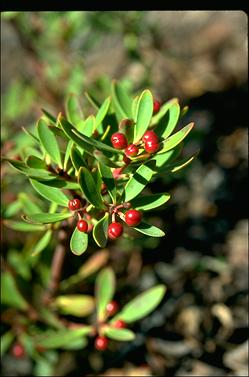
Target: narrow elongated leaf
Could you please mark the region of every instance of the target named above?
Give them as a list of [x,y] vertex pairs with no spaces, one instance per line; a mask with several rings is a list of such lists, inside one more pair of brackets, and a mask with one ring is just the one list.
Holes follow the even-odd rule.
[[8,220],[4,220],[4,225],[14,230],[26,232],[28,232],[35,231],[33,232],[41,231],[45,230],[45,226],[39,225],[30,224],[23,222]]
[[187,157],[183,159],[172,164],[168,165],[164,168],[163,167],[162,172],[169,172],[173,173],[177,172],[186,167],[194,160],[197,155],[198,155],[199,151],[198,152],[193,155],[194,156],[188,157]]
[[88,343],[88,341],[86,337],[81,337],[83,338],[77,338],[71,341],[69,344],[62,347],[60,347],[64,350],[78,350],[86,347]]
[[135,334],[131,330],[123,328],[118,329],[118,328],[109,327],[105,327],[103,332],[105,336],[106,336],[111,339],[113,339],[119,341],[130,341],[134,339],[135,339]]
[[24,192],[18,194],[18,198],[20,202],[22,205],[22,209],[26,215],[37,213],[41,212],[41,208],[32,201]]
[[96,125],[95,126],[96,122],[95,117],[92,115],[90,115],[81,125],[81,126],[77,128],[79,129],[80,133],[88,137],[91,137],[94,132]]
[[29,130],[28,130],[24,127],[22,127],[22,129],[27,135],[31,137],[32,140],[39,144],[40,144],[40,140]]
[[123,85],[113,80],[111,87],[111,91],[113,103],[116,111],[116,114],[118,118],[118,120],[120,120],[124,118],[132,118],[132,101],[129,95],[125,89],[124,89]]
[[59,177],[52,180],[47,180],[45,181],[41,179],[35,178],[33,178],[33,180],[37,181],[47,186],[51,187],[67,189],[71,189],[76,190],[80,188],[78,182],[70,181],[66,181],[66,180]]
[[150,123],[153,112],[153,98],[151,93],[149,90],[144,90],[139,98],[136,108],[135,122],[134,131],[134,138],[133,143],[137,143],[142,137],[146,131]]
[[101,176],[104,183],[106,184],[107,190],[114,204],[116,201],[116,187],[115,182],[111,169],[107,166],[100,162],[99,161],[98,165]]
[[31,179],[30,182],[34,189],[43,197],[48,200],[56,203],[61,206],[67,207],[68,205],[69,199],[60,189],[53,187],[49,187],[37,181]]
[[151,179],[153,175],[153,171],[152,166],[154,166],[153,164],[147,163],[149,164],[144,164],[140,166],[139,167],[134,174],[128,181],[124,189],[124,201],[129,201],[136,197],[144,188],[148,183]]
[[38,169],[42,169],[46,170],[47,168],[46,163],[41,159],[35,156],[29,156],[25,161],[27,166],[31,168]]
[[93,155],[98,161],[107,166],[112,167],[119,167],[123,166],[123,162],[121,161],[114,161],[106,157],[103,153],[104,152],[98,151],[100,150],[95,150],[93,153]]
[[65,171],[66,171],[68,170],[67,165],[68,167],[68,162],[70,157],[73,144],[73,141],[71,140],[69,140],[67,146],[64,158],[63,169]]
[[50,348],[50,349],[55,348],[59,348],[67,345],[74,341],[78,338],[81,338],[91,333],[92,331],[92,327],[90,326],[82,326],[82,328],[72,329],[64,329],[53,332],[49,331],[48,334],[44,334],[39,337],[35,338],[35,343],[40,346],[42,346],[47,349]]
[[99,109],[101,105],[99,101],[91,94],[87,92],[84,93],[86,97],[92,106],[96,108],[97,110]]
[[133,99],[132,104],[132,116],[134,120],[137,112],[137,107],[139,99],[139,96],[138,95]]
[[155,226],[148,224],[142,221],[138,226],[134,227],[137,231],[151,237],[161,237],[165,236],[165,233],[160,229]]
[[33,256],[38,255],[41,251],[45,249],[49,243],[52,236],[52,230],[49,229],[42,237],[37,243],[35,246],[31,255]]
[[162,154],[157,154],[153,156],[152,160],[156,162],[154,171],[159,171],[168,163],[172,161],[177,158],[180,153],[182,149],[182,144],[180,144],[175,147],[175,148],[168,151]]
[[18,170],[20,172],[33,178],[33,177],[42,180],[53,180],[55,177],[55,175],[45,170],[41,169],[31,168],[29,167],[24,163],[20,161],[8,159],[2,159],[9,162],[11,166]]
[[6,332],[1,336],[0,342],[1,344],[0,351],[2,357],[6,352],[7,352],[11,345],[14,340],[15,336],[13,332],[11,330]]
[[78,122],[85,118],[84,117],[79,101],[79,100],[75,94],[71,93],[67,96],[66,101],[66,115],[68,119],[70,122],[71,123],[77,126]]
[[80,139],[87,144],[101,151],[105,151],[110,152],[115,154],[120,153],[120,151],[114,148],[113,148],[106,144],[101,142],[82,134],[78,131],[75,129],[73,129],[72,132]]
[[8,272],[6,271],[1,274],[1,302],[2,304],[22,310],[27,310],[29,305],[28,304],[19,291],[16,285],[16,283],[13,276]]
[[151,313],[159,304],[165,295],[166,289],[165,285],[160,284],[140,294],[123,307],[123,308],[111,321],[111,323],[116,321],[116,319],[121,319],[127,323],[130,323],[139,320],[144,317]]
[[58,310],[63,314],[74,315],[72,316],[81,317],[86,316],[92,313],[95,307],[95,303],[93,297],[88,295],[78,294],[74,294],[76,295],[69,295],[57,296],[54,301],[53,304],[57,309]]
[[74,215],[70,212],[66,212],[68,213],[52,213],[54,214],[48,213],[40,213],[34,214],[27,216],[23,216],[23,219],[28,222],[32,223],[41,224],[47,224],[56,222],[61,221],[68,218],[73,216]]
[[112,300],[115,290],[115,276],[112,269],[108,267],[106,267],[98,274],[95,285],[96,307],[97,305],[97,316],[100,321],[105,319],[106,313],[106,307],[108,303]]
[[79,171],[79,183],[82,191],[87,200],[94,206],[98,208],[104,208],[102,197],[99,191],[96,190],[96,186],[93,178],[91,174],[87,168],[83,167],[81,167]]
[[71,151],[71,160],[74,167],[77,172],[82,166],[83,166],[87,168],[87,165],[83,157],[78,150],[74,147],[73,147]]
[[162,149],[158,151],[158,154],[161,154],[166,152],[178,145],[181,141],[182,142],[192,129],[194,127],[194,123],[192,122],[186,126],[176,133],[169,137],[162,143],[163,145]]
[[107,242],[107,234],[109,219],[109,213],[105,213],[105,214],[95,225],[93,229],[93,237],[98,246],[102,248],[106,246]]
[[57,164],[62,168],[62,164],[60,152],[58,144],[56,139],[53,133],[44,121],[44,120],[40,119],[37,126],[38,134],[40,140],[44,148],[53,161]]
[[98,111],[96,115],[96,128],[101,124],[107,113],[111,102],[111,98],[109,96],[103,103]]
[[47,111],[45,109],[41,109],[42,111],[49,121],[53,122],[51,123],[55,125],[56,123],[56,117],[55,117]]
[[71,237],[70,242],[70,248],[73,254],[77,255],[81,255],[82,254],[87,250],[88,244],[88,234],[83,232],[80,232],[76,227]]
[[136,208],[136,210],[141,210],[146,211],[151,210],[160,206],[167,202],[171,196],[167,193],[160,193],[156,194],[143,196],[137,196],[139,197],[133,199],[131,202],[133,208]]
[[160,120],[155,130],[159,137],[166,139],[173,131],[177,124],[178,120],[180,116],[180,107],[178,103],[173,103],[165,114]]

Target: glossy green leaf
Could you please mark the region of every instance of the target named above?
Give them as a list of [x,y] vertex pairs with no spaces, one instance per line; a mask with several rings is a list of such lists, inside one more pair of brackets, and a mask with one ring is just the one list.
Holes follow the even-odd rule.
[[158,124],[165,115],[174,104],[178,104],[178,98],[173,98],[171,99],[162,105],[159,111],[159,112],[154,115],[153,116],[151,121],[151,125],[153,126]]
[[102,197],[100,191],[96,191],[96,186],[93,178],[92,175],[87,168],[83,167],[81,167],[79,171],[79,183],[82,191],[85,197],[94,207],[101,208],[105,208],[104,206]]
[[91,115],[81,124],[82,125],[78,128],[80,133],[88,137],[91,137],[94,132],[96,125],[96,121],[94,116],[92,115]]
[[111,87],[111,91],[113,103],[116,111],[116,115],[119,121],[120,120],[124,118],[132,118],[132,101],[127,91],[122,84],[113,80]]
[[138,226],[134,227],[132,227],[141,233],[142,233],[148,236],[153,237],[161,237],[165,236],[165,232],[164,232],[160,229],[153,225],[148,224],[142,221]]
[[126,185],[124,189],[124,201],[129,201],[136,197],[144,188],[148,183],[151,179],[153,175],[153,171],[152,167],[155,164],[149,163],[146,164],[140,165],[136,171],[131,177],[126,184]]
[[107,190],[114,204],[116,201],[116,193],[117,195],[116,189],[115,180],[114,180],[112,172],[110,168],[104,164],[100,162],[99,161],[98,166],[103,182],[106,184]]
[[162,149],[157,152],[159,154],[165,153],[166,152],[178,145],[179,143],[183,141],[192,129],[194,127],[194,123],[192,122],[186,126],[179,131],[174,134],[166,139],[165,140],[162,144],[163,145]]
[[31,255],[33,256],[37,255],[43,250],[46,248],[50,241],[52,236],[52,230],[48,229],[44,234],[34,247],[34,248]]
[[104,320],[106,315],[106,307],[108,303],[112,300],[115,290],[115,277],[114,273],[112,269],[108,267],[106,267],[98,274],[95,285],[95,294],[96,298],[97,316],[99,321]]
[[71,151],[71,160],[74,167],[77,172],[82,166],[83,166],[87,168],[87,165],[83,157],[79,151],[77,150],[75,146],[74,146]]
[[70,181],[66,181],[66,180],[59,177],[52,180],[47,181],[41,180],[43,179],[33,178],[33,179],[49,187],[61,188],[66,189],[71,189],[75,190],[80,188],[78,182]]
[[47,224],[56,222],[61,221],[68,218],[73,216],[74,215],[70,212],[65,212],[67,213],[52,213],[54,214],[48,213],[40,213],[34,214],[27,216],[23,216],[23,219],[28,222],[32,223],[43,224]]
[[161,167],[162,168],[168,163],[172,161],[176,158],[177,158],[180,153],[182,149],[182,144],[180,144],[175,147],[175,148],[168,151],[162,154],[155,154],[151,160],[155,161],[155,166],[154,170],[156,171],[160,171]]
[[132,114],[134,120],[137,112],[137,108],[139,100],[140,97],[138,95],[133,99],[132,104]]
[[70,242],[70,248],[73,254],[77,255],[81,255],[82,254],[87,250],[88,244],[88,234],[83,232],[80,232],[75,226],[75,229],[71,237]]
[[136,338],[134,332],[128,329],[122,328],[118,329],[118,328],[109,327],[105,327],[103,332],[105,336],[106,336],[111,339],[113,339],[119,341],[130,341]]
[[96,150],[93,152],[93,156],[100,162],[105,165],[110,167],[114,167],[114,168],[123,166],[123,162],[121,161],[114,161],[106,157],[103,153],[104,152],[98,151],[100,150]]
[[1,303],[8,306],[16,308],[22,310],[27,310],[29,305],[28,304],[19,291],[16,285],[15,279],[14,278],[10,272],[6,271],[3,271],[1,275]]
[[41,109],[44,114],[49,121],[51,121],[51,123],[55,125],[56,123],[56,117],[55,117],[47,111],[45,109]]
[[50,330],[47,335],[46,333],[35,339],[34,340],[37,345],[42,346],[47,349],[58,348],[63,347],[69,344],[74,341],[78,338],[81,338],[91,333],[92,331],[92,327],[90,326],[82,326],[82,328],[72,329],[64,329],[52,332]]
[[1,357],[7,352],[13,342],[15,337],[14,333],[10,330],[1,335],[1,337],[0,341],[1,345],[0,349]]
[[164,139],[168,137],[173,131],[176,126],[180,116],[180,107],[178,103],[176,102],[171,105],[168,110],[165,114],[160,120],[155,130],[155,131],[159,137]]
[[29,130],[24,127],[22,127],[22,129],[26,134],[27,135],[31,137],[31,138],[34,142],[39,144],[40,146],[40,140]]
[[25,162],[28,167],[36,169],[42,169],[46,170],[47,168],[46,163],[41,159],[35,156],[29,156],[26,160]]
[[132,207],[137,209],[138,210],[146,211],[151,210],[160,206],[167,202],[171,196],[167,193],[159,193],[157,194],[143,196],[139,196],[133,199],[131,202]]
[[152,117],[153,111],[153,98],[151,93],[149,90],[144,90],[139,98],[136,109],[135,119],[134,134],[134,138],[133,143],[137,143],[142,137],[146,131],[150,123]]
[[61,206],[67,207],[68,205],[69,199],[60,189],[53,187],[49,187],[37,181],[31,179],[30,182],[34,189],[43,197],[48,200],[56,203]]
[[39,179],[42,180],[53,180],[55,177],[55,175],[45,170],[41,169],[30,168],[24,163],[20,161],[8,159],[2,159],[9,162],[11,166],[18,170],[20,172],[33,178]]
[[41,212],[41,208],[33,202],[29,196],[23,192],[22,192],[18,194],[18,198],[22,206],[22,208],[23,212],[27,215]]
[[72,132],[80,139],[84,142],[90,146],[97,149],[101,151],[105,151],[116,154],[119,153],[120,153],[120,151],[114,148],[113,148],[106,144],[82,134],[78,131],[75,129],[73,129]]
[[166,290],[166,286],[162,284],[155,286],[140,294],[123,307],[123,309],[113,318],[111,322],[115,322],[116,319],[121,319],[127,323],[130,323],[141,319],[149,314],[159,305],[165,294]]
[[66,104],[65,109],[66,107],[66,115],[70,123],[71,123],[77,126],[77,125],[84,117],[79,101],[78,97],[75,94],[71,93],[67,96],[66,100]]
[[63,166],[63,170],[66,171],[68,170],[68,163],[70,158],[71,152],[73,145],[73,141],[71,140],[69,140],[67,144],[66,150],[64,158]]
[[106,246],[108,238],[107,235],[109,220],[109,213],[105,213],[105,214],[95,225],[93,229],[93,237],[98,246],[102,248]]
[[195,159],[199,152],[198,152],[193,155],[194,156],[188,157],[187,157],[179,161],[176,161],[175,163],[168,165],[164,168],[163,168],[162,172],[168,172],[173,173],[177,172],[186,167]]
[[94,299],[92,296],[80,294],[76,294],[72,295],[67,295],[57,296],[54,301],[53,304],[61,314],[72,315],[78,317],[83,317],[91,314],[95,308],[95,304]]
[[87,92],[84,93],[86,97],[92,106],[96,108],[97,110],[99,109],[101,105],[97,99],[91,94]]
[[35,231],[33,232],[41,231],[45,230],[45,226],[39,225],[30,224],[23,222],[8,220],[4,220],[4,225],[14,230],[26,232],[28,232]]
[[53,133],[44,121],[44,120],[40,119],[38,122],[37,127],[38,135],[41,142],[44,148],[53,161],[57,164],[62,168],[62,164],[60,152],[58,144],[56,139]]
[[101,124],[107,113],[111,102],[111,98],[109,96],[103,103],[98,111],[96,115],[96,128]]

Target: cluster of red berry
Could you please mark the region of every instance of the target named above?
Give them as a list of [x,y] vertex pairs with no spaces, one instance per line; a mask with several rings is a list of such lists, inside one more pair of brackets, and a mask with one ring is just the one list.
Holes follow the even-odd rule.
[[[82,207],[81,202],[79,199],[75,198],[73,199],[71,199],[68,204],[68,208],[72,211],[79,211],[81,208]],[[78,220],[77,227],[80,232],[82,232],[86,233],[88,230],[88,223],[82,218]]]
[[[95,348],[102,351],[107,349],[109,342],[107,338],[104,336],[100,335],[96,337],[95,342]],[[109,317],[113,315],[118,311],[119,307],[118,303],[116,301],[112,301],[107,305],[106,310],[107,316]],[[126,323],[123,320],[119,319],[118,319],[111,325],[115,328],[124,328],[126,327]]]
[[[115,132],[111,137],[111,142],[114,148],[120,150],[125,149],[125,155],[128,157],[134,157],[138,155],[139,151],[139,147],[143,147],[147,153],[154,153],[158,151],[159,147],[159,140],[157,134],[153,130],[149,130],[144,134],[142,138],[142,142],[140,141],[136,144],[133,143],[128,145],[127,139],[124,133],[120,132]],[[155,100],[153,103],[153,114],[157,113],[160,109],[160,102]],[[124,124],[129,126],[133,123],[129,122],[122,123],[122,127],[124,127]],[[129,119],[125,120],[128,121]]]

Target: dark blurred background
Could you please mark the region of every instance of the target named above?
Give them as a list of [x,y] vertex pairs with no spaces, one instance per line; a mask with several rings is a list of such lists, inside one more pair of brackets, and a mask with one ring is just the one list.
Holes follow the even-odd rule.
[[[111,353],[104,356],[90,350],[83,354],[77,351],[76,356],[66,355],[56,367],[54,374],[68,376],[89,374],[139,376],[161,375],[178,376],[248,376],[248,177],[247,173],[248,151],[248,96],[247,15],[239,11],[98,11],[94,12],[6,12],[1,14],[2,92],[2,116],[1,137],[2,153],[13,157],[23,146],[20,135],[22,126],[33,127],[43,107],[55,114],[62,110],[66,93],[74,92],[81,97],[84,110],[84,92],[92,88],[102,99],[110,78],[121,79],[135,92],[148,87],[157,99],[163,102],[178,96],[181,107],[190,106],[183,120],[184,124],[194,120],[196,126],[186,142],[186,154],[201,148],[198,157],[186,170],[172,176],[162,176],[147,189],[153,192],[170,191],[171,199],[162,209],[151,214],[151,220],[166,230],[167,235],[163,240],[139,238],[132,244],[125,240],[110,246],[110,260],[119,280],[118,299],[123,303],[140,291],[160,282],[167,284],[166,299],[150,317],[136,324],[134,329],[138,334],[137,340],[130,344],[120,345]],[[25,187],[24,179],[15,174],[17,185],[8,176],[10,169],[5,164],[2,168],[2,201],[4,209],[14,200],[21,187]],[[4,228],[4,251],[22,246],[23,235]],[[3,375],[9,375],[10,361],[6,357],[3,361]]]

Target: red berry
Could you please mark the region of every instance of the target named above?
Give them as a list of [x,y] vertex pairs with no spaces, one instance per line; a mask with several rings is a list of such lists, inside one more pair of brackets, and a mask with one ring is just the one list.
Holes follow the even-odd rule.
[[137,155],[139,151],[139,148],[134,144],[130,144],[130,146],[129,144],[125,150],[125,154],[128,156],[132,156],[133,157]]
[[137,210],[131,209],[132,210],[128,210],[125,214],[125,221],[127,225],[131,226],[135,226],[139,224],[141,222],[142,218],[142,214],[141,212]]
[[145,142],[151,141],[152,143],[152,141],[156,143],[158,142],[158,137],[156,133],[152,130],[147,130],[149,131],[146,131],[142,139]]
[[116,313],[119,307],[119,306],[116,301],[112,301],[108,303],[106,309],[107,313],[110,315],[112,315]]
[[153,114],[157,114],[155,113],[159,112],[160,108],[161,108],[161,104],[158,100],[154,100],[153,103]]
[[95,347],[96,349],[101,351],[106,350],[109,342],[107,338],[103,336],[98,336],[95,340]]
[[112,144],[115,149],[125,149],[127,146],[127,141],[126,137],[123,133],[117,132],[111,136],[111,140]]
[[145,147],[144,145],[145,150],[149,153],[155,153],[159,148],[159,143],[157,143],[153,141],[148,141],[146,142],[145,143]]
[[25,355],[25,350],[22,344],[18,343],[15,343],[12,348],[11,351],[12,355],[17,358],[23,358]]
[[108,228],[108,235],[110,239],[114,239],[118,238],[122,235],[123,231],[123,227],[121,223],[115,222],[114,222],[110,224]]
[[77,210],[81,208],[81,201],[79,199],[75,198],[73,199],[71,199],[68,204],[69,209],[72,211],[73,211]]
[[116,328],[125,328],[126,327],[126,323],[122,320],[118,320],[114,322],[113,326]]
[[82,219],[78,221],[77,226],[78,230],[81,232],[87,232],[88,228],[88,223],[84,220]]

